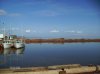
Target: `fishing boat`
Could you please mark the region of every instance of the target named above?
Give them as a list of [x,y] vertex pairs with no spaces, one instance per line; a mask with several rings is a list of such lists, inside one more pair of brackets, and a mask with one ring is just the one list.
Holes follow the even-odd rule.
[[13,45],[13,43],[9,40],[4,40],[2,44],[4,48],[11,48]]
[[12,48],[10,47],[19,48],[23,48],[25,46],[23,40],[21,39],[22,40],[17,39],[17,36],[15,35],[10,35],[10,32],[9,35],[6,35],[5,31],[5,27],[4,29],[4,36],[3,43],[2,44],[4,48]]
[[8,36],[5,36],[2,44],[4,48],[9,48],[13,47],[14,43],[13,45],[13,39],[12,41],[9,37],[11,36],[6,35]]
[[14,43],[14,47],[17,48],[21,48],[25,47],[25,45],[23,41],[21,40],[16,40]]
[[3,48],[11,48],[13,44],[12,43],[9,39],[8,35],[6,35],[5,28],[3,29],[4,33],[5,34],[1,34],[3,35],[2,39],[3,37],[2,46],[3,44]]

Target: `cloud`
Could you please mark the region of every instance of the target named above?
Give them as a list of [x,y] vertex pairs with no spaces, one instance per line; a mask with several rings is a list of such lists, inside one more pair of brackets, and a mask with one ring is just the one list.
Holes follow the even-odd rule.
[[22,14],[18,13],[6,13],[8,12],[2,9],[0,9],[0,16],[4,15],[11,16],[20,16]]
[[27,1],[24,1],[23,4],[26,5],[34,5],[45,4],[50,3],[54,0],[31,0]]
[[7,13],[5,10],[1,9],[0,10],[0,17],[2,15],[6,15]]
[[22,14],[18,13],[13,13],[9,14],[9,16],[20,16]]
[[58,13],[54,11],[50,11],[46,10],[48,11],[41,11],[41,15],[46,16],[57,16],[58,14]]
[[76,31],[76,33],[81,34],[83,32],[81,31]]
[[64,31],[70,33],[75,33],[75,31],[71,30],[73,31]]
[[57,12],[52,10],[40,10],[42,11],[37,11],[33,13],[34,15],[45,16],[54,16],[61,15]]
[[81,31],[76,31],[72,30],[70,31],[66,31],[64,32],[75,34],[81,34],[83,32]]
[[54,29],[56,30],[52,30],[49,32],[53,33],[57,33],[61,31]]
[[32,30],[29,29],[25,30],[25,32],[30,33],[31,31]]
[[12,27],[11,30],[19,30],[19,28]]

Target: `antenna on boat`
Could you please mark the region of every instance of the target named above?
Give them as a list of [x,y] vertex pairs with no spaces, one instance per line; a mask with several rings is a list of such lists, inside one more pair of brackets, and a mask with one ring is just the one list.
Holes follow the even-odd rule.
[[[5,26],[3,29],[4,39],[5,41],[5,35],[6,37],[5,30]],[[3,24],[4,26],[4,21]]]
[[11,33],[11,24],[8,26],[10,27],[9,30],[9,36]]
[[21,41],[24,42],[23,39],[24,38],[23,31],[23,26],[22,24],[21,35],[22,33]]

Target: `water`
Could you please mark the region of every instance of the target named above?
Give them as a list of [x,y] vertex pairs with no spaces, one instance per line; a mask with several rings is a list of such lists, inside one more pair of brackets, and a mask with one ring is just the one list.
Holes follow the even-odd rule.
[[4,49],[0,54],[0,68],[18,67],[24,67],[41,66],[57,65],[68,64],[77,64],[86,65],[91,64],[100,65],[100,43],[73,43],[57,44],[51,44],[43,43],[41,44],[26,44],[25,49]]

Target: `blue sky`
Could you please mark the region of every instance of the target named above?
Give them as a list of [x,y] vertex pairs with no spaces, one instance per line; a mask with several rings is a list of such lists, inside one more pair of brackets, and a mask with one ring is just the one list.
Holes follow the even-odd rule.
[[98,0],[0,0],[0,31],[3,32],[3,29],[6,28],[6,33],[10,33],[9,32],[12,34],[22,35],[23,34],[24,36],[38,38],[50,38],[54,37],[75,38],[100,38],[100,1]]

